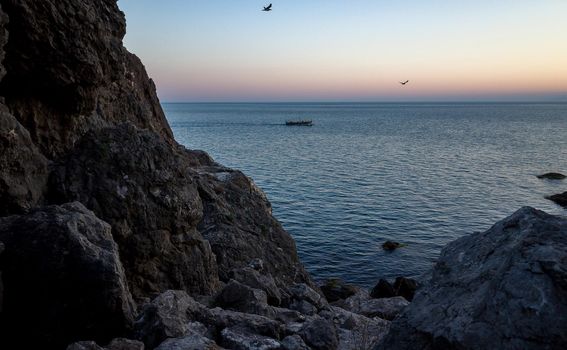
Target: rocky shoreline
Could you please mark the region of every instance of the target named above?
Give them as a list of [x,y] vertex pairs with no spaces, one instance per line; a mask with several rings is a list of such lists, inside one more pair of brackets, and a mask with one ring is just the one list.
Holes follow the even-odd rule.
[[418,287],[414,280],[400,278],[392,284],[381,280],[371,292],[333,279],[317,286],[301,264],[292,238],[272,215],[271,206],[262,191],[246,175],[216,163],[204,152],[186,149],[175,142],[152,83],[139,59],[122,46],[127,23],[115,0],[0,0],[0,348],[83,349],[290,349],[561,349],[567,347],[567,220],[525,207],[484,233],[475,233],[446,246],[430,278]]

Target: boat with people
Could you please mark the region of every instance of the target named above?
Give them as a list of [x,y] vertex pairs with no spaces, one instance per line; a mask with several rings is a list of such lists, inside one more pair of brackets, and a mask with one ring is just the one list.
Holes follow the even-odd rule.
[[289,120],[285,122],[286,127],[287,126],[312,126],[313,124],[312,120]]

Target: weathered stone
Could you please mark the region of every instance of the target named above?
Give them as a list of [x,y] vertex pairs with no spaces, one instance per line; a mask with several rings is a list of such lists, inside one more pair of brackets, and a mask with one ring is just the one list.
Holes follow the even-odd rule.
[[410,278],[401,277],[397,277],[394,284],[393,289],[395,290],[396,296],[400,296],[404,297],[407,301],[412,301],[418,286],[417,282]]
[[218,288],[217,266],[209,244],[195,228],[202,216],[202,206],[197,188],[191,176],[191,166],[182,148],[173,148],[156,134],[127,125],[117,127],[87,134],[77,145],[75,150],[59,161],[51,177],[51,199],[55,201],[77,200],[83,203],[113,226],[113,235],[120,248],[120,252],[133,294],[137,297],[153,295],[168,289],[186,290],[196,294],[210,294]]
[[567,220],[562,217],[553,216],[526,206],[485,232],[475,233],[452,242],[444,248],[430,280],[417,293],[411,305],[392,324],[391,331],[380,345],[380,349],[534,349],[567,349],[567,246]]
[[105,350],[144,350],[145,348],[144,344],[140,341],[123,338],[117,338],[112,340],[109,344],[105,346]]
[[248,330],[237,327],[230,327],[222,330],[221,333],[221,342],[222,346],[233,350],[271,350],[282,349],[281,345],[277,340],[267,337],[250,333]]
[[335,278],[329,279],[320,287],[326,298],[330,302],[334,302],[341,299],[345,299],[353,295],[357,292],[359,288],[355,286],[346,283],[340,279]]
[[81,341],[68,345],[70,346],[67,346],[66,350],[106,350],[95,343],[97,342],[91,341]]
[[398,242],[389,241],[387,241],[383,243],[382,248],[387,251],[392,251],[402,247],[406,245],[403,244]]
[[152,349],[168,338],[179,338],[184,336],[189,332],[191,325],[192,315],[200,312],[206,308],[199,304],[184,291],[166,291],[153,300],[150,304],[145,305],[140,315],[135,323],[135,332],[136,338],[143,341],[147,348]]
[[371,349],[389,332],[390,322],[376,317],[370,318],[350,312],[339,307],[332,306],[327,310],[323,311],[319,315],[334,323],[338,330],[339,342],[338,348],[342,350],[348,350]]
[[289,294],[290,302],[297,301],[305,301],[313,305],[318,309],[324,308],[328,304],[327,300],[313,289],[304,283],[298,283],[287,289],[287,291]]
[[212,340],[203,336],[193,334],[180,338],[170,338],[166,340],[157,347],[156,346],[155,350],[219,350],[223,349],[219,346]]
[[0,341],[10,345],[16,338],[21,347],[61,348],[78,339],[93,339],[104,343],[125,331],[132,323],[135,310],[120,261],[117,247],[112,239],[110,226],[98,218],[79,203],[69,203],[61,206],[50,206],[34,210],[27,215],[0,218],[0,240],[6,245],[0,264],[4,288],[4,305],[0,318],[3,334]]
[[225,309],[230,309],[243,312],[253,312],[249,310],[258,304],[267,305],[267,296],[265,292],[259,289],[254,289],[249,287],[234,280],[231,280],[221,291],[216,298],[216,305],[217,305]]
[[394,319],[409,303],[404,297],[398,297],[375,299],[371,298],[367,291],[362,291],[362,290],[353,296],[347,299],[342,303],[337,303],[337,306],[341,307],[349,311],[369,317],[379,317],[388,320]]
[[546,179],[561,180],[566,178],[566,176],[560,173],[552,172],[548,173],[547,173],[540,175],[538,175],[537,178],[542,179]]
[[380,279],[378,283],[375,285],[370,294],[371,298],[388,298],[396,296],[396,293],[393,286],[387,281],[383,279]]
[[299,334],[308,346],[315,350],[334,350],[338,348],[339,341],[335,327],[333,323],[319,316],[315,316],[307,320],[303,326]]
[[137,57],[129,53],[122,45],[122,39],[125,34],[125,19],[115,0],[90,0],[86,1],[68,0],[47,1],[25,0],[1,0],[2,7],[9,17],[9,39],[5,47],[4,66],[8,72],[0,84],[0,94],[4,96],[11,112],[30,133],[33,141],[49,159],[67,150],[87,131],[126,122],[157,132],[166,139],[173,141],[173,136],[158,101],[153,82],[148,78],[143,66]]
[[288,336],[282,340],[281,344],[282,344],[283,349],[288,350],[310,350],[310,349],[305,343],[301,337],[297,335],[290,335],[292,336]]
[[273,278],[270,274],[262,274],[257,270],[250,267],[246,267],[242,268],[231,270],[230,277],[233,279],[252,288],[263,290],[267,295],[269,304],[275,306],[279,306],[281,302],[281,294],[279,288],[277,287]]
[[559,205],[564,206],[562,207],[567,207],[567,192],[564,192],[560,194],[557,194],[545,197],[545,198],[550,200],[554,202]]
[[241,329],[245,329],[250,332],[248,333],[262,335],[276,339],[280,339],[283,332],[283,327],[281,323],[264,316],[253,314],[249,314],[227,310],[223,310],[219,308],[212,309],[208,309],[194,314],[194,318],[206,325],[215,327],[218,332],[227,327],[237,327]]
[[297,300],[295,299],[291,301],[287,307],[292,310],[294,310],[302,314],[307,315],[313,315],[317,313],[318,311],[317,307],[305,300]]

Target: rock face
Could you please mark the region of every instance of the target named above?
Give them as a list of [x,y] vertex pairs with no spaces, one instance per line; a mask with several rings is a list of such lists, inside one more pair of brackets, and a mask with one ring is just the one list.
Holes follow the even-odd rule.
[[122,333],[133,322],[135,310],[118,253],[117,247],[112,238],[110,226],[96,217],[79,203],[73,203],[60,206],[51,206],[36,210],[27,215],[0,218],[0,239],[5,246],[0,265],[4,287],[4,306],[0,316],[1,330],[0,347],[10,345],[15,338],[21,348],[52,346],[62,348],[70,342],[84,338],[102,341],[109,340],[109,335]]
[[[294,241],[271,214],[271,207],[264,194],[242,173],[216,164],[205,152],[188,150],[176,143],[158,100],[153,82],[149,79],[141,62],[124,48],[125,19],[115,0],[0,0],[0,216],[6,230],[1,266],[4,308],[0,316],[13,329],[28,316],[28,325],[14,333],[27,331],[24,338],[43,340],[42,348],[60,348],[59,342],[87,337],[99,342],[123,335],[131,323],[132,300],[143,301],[170,289],[180,289],[192,294],[213,295],[233,277],[264,291],[272,305],[281,304],[281,289],[297,282],[314,285],[297,257]],[[15,276],[23,257],[16,254],[15,246],[21,254],[41,254],[37,249],[46,249],[48,274],[32,263],[26,276]],[[52,279],[50,292],[30,302],[32,287],[27,279],[47,284]],[[80,283],[57,296],[63,282],[56,272],[58,268]],[[116,283],[115,296],[103,287],[82,291],[81,287],[102,282]],[[41,316],[50,321],[31,320],[29,305],[48,308]],[[95,233],[105,237],[104,252],[95,249],[98,243],[87,244]],[[74,322],[68,321],[78,305],[85,305],[86,312]],[[105,228],[93,233],[79,225],[84,220]],[[18,228],[4,220],[37,223],[37,227]],[[80,268],[87,272],[94,266],[99,266],[91,278],[80,279]],[[79,227],[66,229],[59,226],[59,219]],[[291,316],[274,309],[262,308],[272,315]],[[69,298],[69,308],[59,312],[63,298]],[[23,232],[27,240],[17,239],[10,232]],[[67,271],[69,261],[78,261],[73,271]],[[85,263],[81,261],[76,249],[83,248]],[[61,247],[76,241],[68,250]],[[102,314],[108,322],[98,322]],[[18,317],[15,310],[26,311]],[[21,299],[15,291],[23,290]]]
[[413,302],[400,317],[393,322],[391,331],[378,349],[565,349],[567,345],[567,220],[526,207],[500,222],[486,232],[469,235],[449,244],[442,252],[431,279],[416,295]]

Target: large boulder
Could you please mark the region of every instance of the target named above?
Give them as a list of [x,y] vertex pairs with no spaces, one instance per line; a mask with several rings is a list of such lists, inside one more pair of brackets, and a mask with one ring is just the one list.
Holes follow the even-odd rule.
[[17,342],[21,348],[61,348],[74,340],[93,339],[104,343],[127,330],[132,323],[135,310],[120,260],[117,246],[112,238],[110,225],[99,219],[79,203],[71,203],[60,206],[50,206],[34,210],[27,215],[0,218],[0,240],[6,245],[0,263],[4,288],[4,303],[0,318],[2,334],[0,338],[0,348]]
[[152,296],[169,289],[182,289],[197,294],[211,294],[218,288],[217,265],[209,244],[195,228],[202,217],[202,205],[191,167],[195,165],[182,147],[173,147],[153,132],[139,129],[129,123],[118,127],[105,129],[99,132],[90,132],[78,143],[75,149],[57,163],[50,180],[51,186],[50,200],[57,202],[80,201],[113,226],[113,234],[118,244],[132,292],[137,297]]
[[431,279],[416,295],[412,303],[399,318],[393,322],[391,331],[377,349],[566,349],[567,343],[567,220],[562,217],[553,216],[526,206],[485,232],[472,234],[451,243],[443,249],[441,256],[433,271]]

